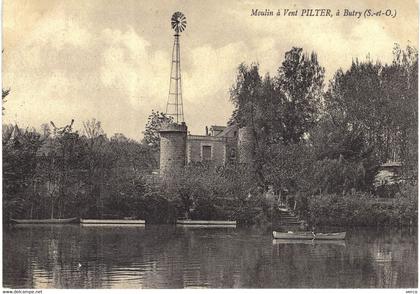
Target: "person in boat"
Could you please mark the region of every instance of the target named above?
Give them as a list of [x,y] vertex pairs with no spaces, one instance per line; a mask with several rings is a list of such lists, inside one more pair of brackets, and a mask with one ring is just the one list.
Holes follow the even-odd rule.
[[316,229],[315,225],[312,225],[312,230],[311,231],[314,238],[315,238],[316,234]]

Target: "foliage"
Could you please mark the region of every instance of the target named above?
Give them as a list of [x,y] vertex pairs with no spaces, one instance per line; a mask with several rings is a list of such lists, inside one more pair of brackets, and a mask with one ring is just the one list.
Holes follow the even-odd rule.
[[261,91],[262,81],[261,77],[259,73],[259,68],[258,64],[251,64],[249,67],[244,64],[239,64],[236,82],[231,89],[231,100],[233,103],[235,108],[232,119],[239,127],[249,126],[249,125],[253,126],[259,119],[257,109],[261,100],[262,95]]
[[310,55],[304,54],[303,49],[294,47],[291,50],[285,53],[285,59],[278,70],[278,76],[276,80],[276,90],[284,96],[282,119],[284,125],[283,138],[283,143],[297,143],[302,139],[304,135],[317,121],[322,93],[325,69],[319,65],[316,53],[312,52]]
[[306,191],[308,189],[310,177],[314,160],[311,148],[305,143],[301,142],[296,144],[290,144],[286,145],[281,143],[271,145],[267,151],[268,154],[270,154],[270,158],[264,166],[264,172],[266,181],[278,190],[287,191],[290,193],[294,193],[300,190]]
[[391,201],[378,201],[373,195],[365,193],[356,193],[352,194],[324,194],[314,195],[307,198],[307,214],[310,223],[318,225],[359,226],[396,225],[402,225],[415,224],[417,221],[417,197],[399,197]]
[[193,164],[179,171],[176,176],[170,176],[163,182],[160,188],[161,193],[165,198],[177,212],[177,216],[183,218],[216,220],[219,219],[232,219],[236,220],[240,223],[255,223],[257,219],[266,218],[266,204],[262,196],[261,190],[255,188],[256,184],[249,169],[245,167],[233,165],[215,169],[205,164]]
[[324,70],[318,63],[317,56],[314,52],[310,55],[304,54],[303,49],[294,47],[289,51],[285,53],[285,58],[278,70],[278,76],[272,78],[267,74],[264,79],[260,76],[258,63],[249,65],[239,64],[236,80],[230,91],[230,98],[234,105],[234,110],[231,120],[240,127],[247,126],[251,127],[255,133],[256,137],[265,143],[279,143],[281,139],[284,144],[293,143],[298,143],[311,128],[318,118],[324,78]]
[[359,132],[363,134],[363,145],[372,147],[376,159],[380,162],[399,159],[406,165],[416,166],[417,148],[417,95],[418,91],[417,78],[417,71],[418,55],[417,50],[409,46],[403,51],[397,44],[394,49],[394,62],[390,65],[383,65],[379,62],[373,63],[369,59],[365,62],[354,61],[348,71],[338,70],[331,82],[325,96],[326,112],[335,125],[346,132]]
[[10,89],[2,89],[2,112],[4,113],[5,108],[4,105],[6,101],[7,103],[6,96],[10,93]]
[[313,127],[318,118],[324,77],[324,70],[318,63],[316,54],[306,55],[301,48],[293,48],[285,54],[285,59],[279,68],[277,77],[272,78],[267,74],[264,79],[260,76],[258,63],[247,66],[243,64],[239,65],[236,81],[230,92],[232,101],[234,105],[234,111],[230,123],[235,123],[240,127],[246,127],[250,128],[255,139],[254,162],[254,169],[258,177],[259,185],[264,187],[277,176],[272,173],[283,168],[273,166],[272,158],[281,156],[278,150],[289,144],[299,144],[303,142],[305,134]]
[[34,192],[32,188],[35,180],[35,171],[37,164],[36,155],[42,143],[40,136],[32,130],[27,129],[25,130],[19,129],[16,125],[3,128],[3,205],[3,217],[12,217],[28,208],[29,200],[34,196]]
[[81,136],[72,130],[72,124],[59,129],[53,124],[53,131],[44,123],[41,135],[33,130],[23,130],[15,126],[3,126],[3,209],[5,218],[56,218],[77,216],[94,218],[112,215],[121,217],[128,216],[140,216],[144,214],[145,176],[157,165],[150,147],[143,145],[131,140],[108,140],[100,126],[100,122],[93,120],[84,123],[84,131],[85,135]]
[[[230,123],[250,127],[256,141],[254,153],[254,172],[258,177],[258,185],[265,187],[273,185],[275,189],[296,195],[297,205],[302,215],[312,213],[327,223],[344,223],[346,218],[355,223],[372,222],[376,217],[379,223],[401,223],[404,217],[402,211],[406,211],[409,219],[414,219],[413,204],[401,192],[396,195],[393,205],[378,204],[370,205],[373,180],[380,164],[390,160],[401,160],[404,168],[404,182],[417,183],[417,71],[418,55],[417,50],[409,46],[403,51],[397,44],[394,49],[394,61],[389,65],[378,62],[354,60],[347,71],[339,69],[329,83],[327,91],[323,93],[324,70],[318,63],[316,54],[305,55],[301,48],[293,48],[286,54],[275,78],[259,76],[258,64],[239,65],[236,81],[231,90],[231,100],[235,107]],[[357,210],[360,221],[351,213],[351,209]],[[330,206],[334,208],[332,212],[324,211]],[[355,199],[359,199],[364,206],[360,206]],[[314,195],[310,199],[304,195]]]
[[[396,44],[392,65],[354,60],[348,70],[338,69],[324,93],[324,69],[318,62],[316,54],[305,54],[302,48],[293,48],[287,52],[274,77],[260,75],[258,63],[239,65],[235,83],[229,91],[234,110],[229,124],[250,128],[255,141],[252,166],[232,164],[216,169],[208,163],[190,165],[161,181],[151,172],[158,167],[159,127],[173,119],[160,112],[152,111],[145,128],[143,140],[140,144],[118,133],[108,139],[99,121],[93,119],[83,123],[84,128],[81,134],[72,129],[73,122],[62,128],[44,124],[40,133],[30,129],[22,130],[15,126],[4,126],[2,135],[3,149],[3,214],[5,218],[22,217],[38,218],[79,216],[84,218],[127,217],[143,218],[152,223],[169,223],[180,217],[196,219],[234,219],[242,223],[262,223],[269,220],[271,204],[262,196],[270,185],[276,190],[295,195],[298,213],[315,224],[358,225],[399,224],[417,223],[417,135],[418,51],[410,46],[403,50]],[[379,201],[370,194],[373,180],[379,165],[388,160],[402,160],[404,173],[401,184],[395,187],[396,196],[391,200]],[[9,93],[3,90],[3,98]]]
[[163,125],[164,124],[168,123],[173,122],[173,118],[161,112],[152,110],[152,112],[149,116],[143,133],[144,137],[143,139],[143,143],[146,144],[153,149],[153,150],[158,151],[160,146],[159,139],[159,135],[158,131]]
[[312,168],[312,191],[320,193],[339,193],[344,194],[352,191],[361,190],[366,186],[364,182],[365,180],[365,169],[362,163],[357,163],[346,161],[342,156],[338,159],[326,159],[315,162]]

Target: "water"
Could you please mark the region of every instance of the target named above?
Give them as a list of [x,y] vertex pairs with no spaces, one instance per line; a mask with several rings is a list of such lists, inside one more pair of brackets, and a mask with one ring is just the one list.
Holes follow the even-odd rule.
[[415,232],[384,229],[359,229],[347,230],[348,236],[345,242],[274,243],[269,231],[246,228],[212,228],[183,228],[172,226],[123,227],[82,227],[77,225],[49,226],[6,227],[3,232],[3,286],[13,288],[285,288],[417,288],[417,237]]

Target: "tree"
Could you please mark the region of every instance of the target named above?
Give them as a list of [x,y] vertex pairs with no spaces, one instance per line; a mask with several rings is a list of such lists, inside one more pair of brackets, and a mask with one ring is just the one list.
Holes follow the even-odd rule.
[[416,48],[407,45],[405,50],[401,49],[399,45],[395,44],[393,52],[394,59],[392,64],[383,68],[382,77],[384,91],[384,95],[389,102],[389,111],[388,111],[390,126],[393,132],[392,141],[389,142],[391,153],[396,153],[406,168],[413,170],[417,168],[417,146],[418,142],[417,137],[418,115],[418,52]]
[[10,93],[10,89],[2,89],[2,111],[4,114],[5,106],[4,108],[4,103],[8,101],[5,99],[8,94]]
[[88,138],[93,140],[100,137],[104,137],[105,135],[101,125],[101,122],[96,120],[95,118],[90,119],[92,120],[88,120],[84,122],[83,121],[84,132],[83,134]]
[[16,213],[25,214],[29,210],[32,198],[35,196],[36,177],[37,157],[37,153],[42,143],[40,136],[37,132],[28,129],[23,130],[16,125],[13,127],[3,128],[3,213],[4,217],[16,217]]
[[362,132],[369,144],[377,147],[377,156],[380,158],[384,156],[384,150],[381,149],[384,144],[384,129],[387,125],[388,102],[384,99],[383,91],[381,87],[381,73],[383,66],[379,63],[373,63],[369,60],[366,62],[360,62],[356,60],[352,64],[349,70],[345,72],[338,70],[330,84],[325,97],[326,112],[334,122],[335,125],[342,125],[345,130],[350,131]]
[[120,133],[115,133],[110,139],[111,141],[122,142],[128,142],[129,140],[124,134]]
[[161,112],[152,110],[152,113],[149,115],[148,120],[145,127],[145,131],[142,133],[144,134],[143,143],[146,144],[152,148],[153,150],[158,151],[160,148],[159,130],[165,123],[169,123],[173,122],[173,118]]
[[362,133],[364,144],[372,147],[375,155],[380,162],[384,162],[388,160],[400,160],[406,165],[415,166],[417,149],[417,96],[417,75],[418,54],[416,49],[408,46],[406,50],[401,50],[397,44],[394,49],[394,62],[390,65],[383,65],[379,62],[373,63],[369,60],[364,62],[354,61],[348,71],[338,70],[331,81],[325,97],[325,111],[334,125],[347,133]]
[[230,88],[230,98],[235,108],[232,119],[239,127],[251,126],[254,130],[258,119],[257,114],[258,103],[260,102],[262,88],[262,80],[259,72],[259,68],[258,64],[252,64],[248,66],[243,63],[239,65],[235,84]]
[[72,130],[74,119],[70,124],[63,127],[57,127],[51,122],[53,129],[52,136],[46,139],[39,153],[37,169],[36,175],[42,187],[40,187],[40,194],[45,195],[49,198],[50,206],[49,218],[68,216],[75,212],[74,208],[76,200],[83,184],[83,180],[86,176],[84,163],[86,163],[85,156],[85,147],[78,133]]
[[308,182],[308,175],[310,172],[310,168],[315,161],[313,151],[310,145],[303,142],[292,144],[288,144],[286,145],[281,142],[267,146],[267,153],[270,154],[270,160],[264,166],[264,172],[265,178],[276,190],[287,191],[290,193],[295,193],[298,191],[306,191],[310,185]]
[[285,53],[285,58],[278,70],[278,75],[276,81],[276,90],[283,99],[282,104],[283,113],[282,114],[282,120],[284,125],[283,132],[283,143],[298,143],[303,137],[314,125],[318,118],[321,99],[323,94],[324,68],[319,65],[316,53],[312,52],[310,55],[304,54],[302,48],[293,47],[291,50]]
[[230,88],[230,98],[235,107],[231,121],[241,128],[246,127],[251,130],[254,141],[252,153],[254,158],[253,163],[254,170],[258,177],[261,186],[264,186],[265,182],[262,172],[262,167],[267,158],[264,154],[268,131],[267,124],[267,115],[265,105],[266,99],[272,97],[262,92],[266,89],[271,89],[271,81],[268,76],[264,84],[259,73],[259,68],[258,64],[252,64],[248,66],[243,63],[239,65],[235,84]]
[[104,185],[106,174],[105,176],[106,170],[105,165],[109,165],[110,163],[107,157],[108,153],[107,146],[108,141],[102,128],[101,123],[94,118],[83,122],[83,127],[84,141],[86,142],[87,164],[88,187],[89,195],[95,199],[96,203],[95,207],[98,208],[98,212],[102,217],[103,205],[103,194],[105,189]]
[[230,91],[230,99],[234,105],[234,109],[230,124],[236,123],[240,127],[247,127],[251,129],[255,140],[254,161],[254,169],[259,179],[259,184],[264,187],[268,185],[265,167],[272,164],[272,159],[276,148],[271,148],[272,144],[278,147],[282,144],[298,144],[314,125],[319,117],[324,75],[324,70],[318,63],[316,54],[306,55],[301,48],[293,48],[285,54],[285,59],[279,68],[277,77],[272,78],[267,74],[264,78],[260,77],[258,64],[252,64],[248,66],[244,64],[239,65],[236,81]]

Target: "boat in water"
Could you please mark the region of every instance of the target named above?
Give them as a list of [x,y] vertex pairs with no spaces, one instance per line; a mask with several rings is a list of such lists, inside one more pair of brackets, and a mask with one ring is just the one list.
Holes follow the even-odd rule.
[[78,223],[80,219],[76,218],[67,218],[65,219],[10,219],[11,222],[15,224],[63,224]]
[[145,220],[124,219],[81,219],[80,222],[82,226],[144,226],[145,224]]
[[344,240],[346,235],[346,232],[329,233],[324,233],[302,232],[279,232],[273,231],[273,238],[276,239],[285,239],[306,240]]

